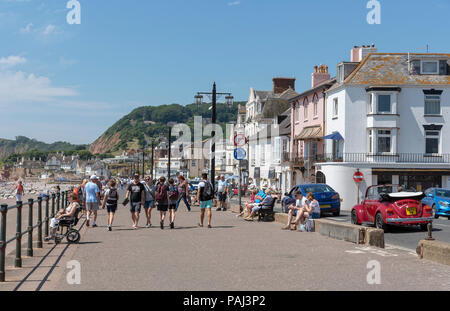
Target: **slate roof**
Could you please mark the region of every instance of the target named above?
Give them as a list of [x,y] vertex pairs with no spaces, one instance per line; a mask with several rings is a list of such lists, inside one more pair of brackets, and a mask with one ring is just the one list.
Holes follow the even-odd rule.
[[449,64],[450,54],[432,54],[400,53],[373,53],[366,56],[352,74],[350,74],[344,82],[345,84],[360,85],[379,85],[388,86],[392,85],[396,86],[401,85],[446,85],[450,84],[450,75],[426,75],[410,74],[408,63],[408,56],[410,60],[417,59],[446,59]]
[[293,90],[294,89],[289,88],[282,93],[276,94],[271,91],[254,91],[256,95],[260,98],[263,105],[261,115],[260,113],[259,118],[268,119],[273,118],[280,115],[288,109],[290,105],[289,103],[291,99],[299,95],[298,93]]
[[280,121],[280,117],[284,117],[284,119],[280,122],[279,123],[279,132],[280,136],[290,136],[291,134],[291,108],[290,108],[284,112],[279,118]]

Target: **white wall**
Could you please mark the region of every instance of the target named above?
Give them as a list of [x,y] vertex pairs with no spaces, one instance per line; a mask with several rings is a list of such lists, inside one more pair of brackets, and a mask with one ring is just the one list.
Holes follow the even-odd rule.
[[[394,148],[394,152],[401,153],[425,153],[425,131],[422,125],[437,124],[444,124],[441,133],[442,154],[450,154],[450,143],[446,143],[445,137],[450,137],[450,126],[446,126],[450,118],[450,87],[427,86],[425,87],[403,87],[401,92],[397,96],[393,96],[396,102],[397,112],[401,117],[389,116],[376,116],[372,117],[376,127],[393,127],[398,126],[399,130],[397,134],[397,144]],[[330,134],[337,131],[344,137],[344,153],[368,153],[367,143],[368,115],[367,107],[369,96],[364,87],[348,86],[344,89],[330,92],[327,97],[326,135]],[[441,103],[442,117],[424,117],[424,95],[423,90],[433,88],[444,91],[441,97]],[[333,102],[334,98],[338,98],[339,102],[339,113],[337,119],[333,119]],[[327,154],[332,152],[332,141],[326,141]],[[392,141],[395,145],[395,136]]]
[[[335,132],[339,132],[344,138],[344,143],[346,139],[345,122],[346,115],[345,114],[345,107],[346,91],[342,89],[330,92],[327,97],[326,104],[326,131],[325,135],[333,134],[331,133]],[[333,103],[335,98],[338,98],[339,107],[338,112],[338,118],[336,119],[333,118]],[[325,140],[325,153],[332,153],[332,140]]]
[[358,185],[353,181],[353,176],[357,169],[357,167],[346,166],[342,165],[330,165],[324,164],[320,166],[320,170],[325,174],[327,183],[330,186],[339,193],[343,201],[340,209],[350,211],[357,202],[357,197],[361,198],[365,193],[367,187],[372,185],[372,170],[369,168],[359,168],[364,175],[364,181],[360,184],[359,195],[358,192]]
[[[404,87],[399,95],[399,102],[398,109],[400,116],[400,124],[398,153],[425,153],[425,133],[423,125],[438,124],[444,124],[441,133],[442,154],[450,154],[450,143],[444,140],[450,136],[450,128],[447,124],[450,120],[450,87],[429,86],[421,88],[408,88]],[[441,105],[442,117],[424,117],[424,103],[425,97],[423,90],[432,88],[444,91],[441,97]]]

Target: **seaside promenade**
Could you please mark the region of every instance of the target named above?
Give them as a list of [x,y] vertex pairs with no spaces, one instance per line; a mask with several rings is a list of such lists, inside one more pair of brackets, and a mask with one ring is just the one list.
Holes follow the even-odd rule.
[[[94,290],[115,291],[130,290],[134,291],[151,290],[159,291],[238,290],[394,290],[450,290],[450,267],[418,259],[413,252],[392,247],[381,249],[359,246],[347,242],[335,240],[313,233],[288,232],[280,230],[280,223],[245,222],[230,212],[213,212],[213,229],[198,228],[199,212],[198,206],[189,214],[182,206],[177,214],[176,229],[171,230],[167,227],[162,231],[158,225],[159,212],[153,211],[153,228],[132,230],[128,209],[121,207],[118,212],[113,232],[108,232],[106,228],[106,213],[102,210],[99,215],[98,228],[85,228],[83,218],[80,222],[82,237],[80,243],[76,245],[45,243],[43,250],[35,250],[35,258],[24,258],[24,269],[11,269],[12,258],[8,258],[7,283],[0,283],[0,290],[26,290],[89,291]],[[371,284],[367,281],[371,261],[379,262],[381,270],[380,284]],[[77,265],[79,265],[79,284],[73,284],[70,280]],[[145,223],[141,217],[141,227]]]

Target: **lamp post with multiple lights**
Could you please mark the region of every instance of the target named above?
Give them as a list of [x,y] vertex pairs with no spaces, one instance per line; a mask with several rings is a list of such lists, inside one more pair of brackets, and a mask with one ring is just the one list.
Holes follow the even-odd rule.
[[[212,123],[214,127],[216,123],[216,112],[217,96],[225,96],[226,104],[231,107],[234,101],[234,98],[231,93],[218,93],[216,88],[216,84],[214,81],[212,92],[198,92],[194,99],[199,109],[202,104],[204,94],[205,96],[211,96],[212,100]],[[211,135],[213,142],[211,148],[211,173],[210,180],[214,188],[215,186],[215,148],[216,150],[215,141],[215,137],[216,133],[214,129]]]

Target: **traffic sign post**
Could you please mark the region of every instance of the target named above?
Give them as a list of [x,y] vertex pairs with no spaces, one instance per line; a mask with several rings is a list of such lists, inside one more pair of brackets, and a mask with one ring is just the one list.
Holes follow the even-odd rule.
[[234,152],[234,156],[236,160],[241,161],[245,159],[246,159],[247,155],[247,153],[244,149],[240,148],[236,148]]
[[236,134],[234,138],[234,144],[235,146],[240,148],[245,146],[246,145],[248,141],[244,134]]
[[[237,148],[235,149],[234,154],[234,158],[239,161],[245,160],[247,157],[247,153],[245,149],[241,149],[249,142],[244,134],[236,134],[234,138],[234,143]],[[242,209],[242,167],[239,163],[239,183],[238,187],[239,187],[238,191],[239,195],[239,209],[241,213]]]
[[360,204],[360,186],[361,184],[364,180],[364,175],[363,173],[359,171],[359,169],[354,173],[353,178],[353,179],[357,185],[357,204]]

